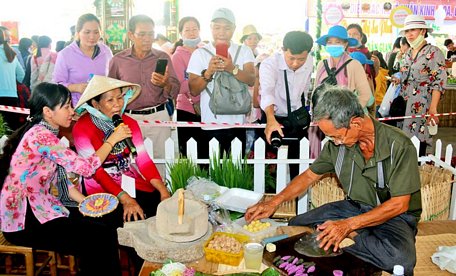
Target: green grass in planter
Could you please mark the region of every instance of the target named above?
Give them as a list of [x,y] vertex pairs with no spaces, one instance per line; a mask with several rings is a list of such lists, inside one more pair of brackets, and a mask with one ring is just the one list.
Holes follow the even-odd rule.
[[187,181],[191,176],[195,176],[199,177],[208,178],[208,171],[200,167],[191,160],[184,157],[180,157],[176,162],[172,163],[167,163],[167,167],[170,177],[171,182],[167,180],[167,184],[171,190],[171,194],[174,194],[175,191],[181,188],[185,188],[187,185]]
[[251,190],[253,190],[253,180],[254,172],[253,165],[248,165],[245,157],[241,163],[241,161],[233,163],[231,154],[228,158],[225,154],[222,160],[217,156],[213,156],[210,160],[209,172],[211,180],[219,185],[224,186],[230,188],[241,188]]

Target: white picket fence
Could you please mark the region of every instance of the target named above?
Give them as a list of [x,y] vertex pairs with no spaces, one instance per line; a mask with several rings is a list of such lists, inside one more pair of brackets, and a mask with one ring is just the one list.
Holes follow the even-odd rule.
[[[288,164],[299,164],[299,172],[305,171],[314,160],[309,158],[309,143],[308,139],[304,138],[300,141],[300,148],[299,159],[287,159],[288,146],[283,146],[278,150],[277,159],[266,159],[266,150],[265,141],[260,138],[254,142],[254,158],[246,160],[248,164],[253,164],[254,168],[254,192],[265,193],[265,174],[266,164],[277,164],[276,193],[284,189],[289,181]],[[451,167],[451,159],[453,155],[453,148],[450,143],[446,148],[444,154],[444,161],[441,161],[442,154],[442,144],[441,140],[436,140],[435,153],[432,155],[417,157],[420,163],[432,161],[438,166],[442,167],[449,170],[456,176],[456,168]],[[174,144],[178,142],[169,138],[165,144],[165,159],[159,159],[153,158],[153,145],[150,139],[145,139],[145,145],[148,152],[156,164],[173,164],[177,159],[178,154],[176,151],[177,146]],[[197,142],[191,138],[187,143],[187,158],[192,160],[195,164],[209,164],[209,159],[199,159],[197,155]],[[236,138],[232,142],[231,146],[232,150],[233,162],[237,162],[243,158],[241,141]],[[310,199],[309,196],[309,191],[298,199],[298,213],[307,213]],[[453,183],[450,210],[450,219],[456,220],[456,183]],[[214,138],[209,142],[209,156],[219,155],[219,142]],[[417,156],[418,154],[420,141],[415,137],[410,138],[417,149]],[[170,178],[167,171],[165,178],[170,181]],[[326,141],[325,139],[322,143],[322,148]],[[203,147],[208,145],[199,145]]]
[[[254,168],[254,192],[265,193],[265,170],[267,164],[277,164],[276,177],[276,193],[282,191],[290,180],[288,169],[288,164],[299,164],[299,172],[305,171],[314,160],[309,158],[309,141],[304,137],[300,142],[300,148],[299,159],[287,159],[288,146],[279,147],[277,159],[266,159],[266,143],[260,138],[254,142],[254,159],[247,159],[247,164],[253,164]],[[435,153],[432,155],[417,157],[420,163],[431,161],[437,165],[451,171],[456,177],[456,168],[451,167],[451,159],[453,155],[453,147],[451,144],[447,145],[444,154],[444,161],[441,161],[442,153],[442,144],[441,140],[437,140],[435,144]],[[148,153],[156,164],[171,164],[175,162],[179,155],[176,151],[177,147],[177,142],[170,138],[165,142],[165,159],[158,159],[153,157],[153,143],[148,137],[145,141],[145,146]],[[197,155],[197,143],[194,139],[190,139],[187,143],[187,158],[192,160],[196,164],[209,164],[209,159],[199,159]],[[243,157],[241,141],[236,138],[232,142],[231,146],[232,150],[233,162],[241,161]],[[297,210],[298,213],[304,213],[308,211],[308,207],[311,199],[309,197],[309,191],[298,199]],[[449,218],[456,221],[456,183],[453,183]],[[199,145],[202,146],[209,146],[209,156],[219,155],[219,143],[215,138],[210,141],[209,145]],[[416,137],[410,138],[418,151],[420,142]],[[3,148],[6,137],[0,137],[0,149]],[[165,177],[170,182],[170,177],[167,171]],[[325,139],[322,144],[323,147]]]

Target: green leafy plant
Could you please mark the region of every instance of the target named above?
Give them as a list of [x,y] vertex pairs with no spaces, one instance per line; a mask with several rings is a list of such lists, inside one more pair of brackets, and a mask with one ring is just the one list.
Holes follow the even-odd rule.
[[245,158],[241,161],[237,162],[233,162],[232,156],[227,157],[225,154],[222,160],[217,156],[215,154],[210,160],[209,172],[211,180],[219,185],[224,186],[230,188],[241,188],[249,190],[253,190],[253,182],[254,172],[253,165],[247,165],[247,159]]
[[8,135],[12,132],[11,131],[6,122],[1,114],[0,115],[0,137],[3,137],[4,135]]
[[208,178],[208,172],[206,169],[202,169],[201,167],[194,163],[191,160],[181,156],[176,162],[172,163],[167,163],[167,167],[170,177],[170,181],[167,180],[167,183],[170,188],[171,195],[177,190],[181,188],[185,188],[187,185],[187,181],[191,176],[195,176],[199,177]]

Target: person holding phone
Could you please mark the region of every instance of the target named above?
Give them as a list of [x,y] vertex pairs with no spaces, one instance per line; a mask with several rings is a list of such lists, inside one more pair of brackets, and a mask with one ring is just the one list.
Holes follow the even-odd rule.
[[[224,115],[219,115],[215,116],[209,107],[209,103],[210,97],[206,90],[213,91],[214,87],[213,79],[217,73],[223,71],[231,73],[236,79],[250,86],[254,85],[255,80],[254,57],[251,49],[244,45],[239,45],[231,41],[236,27],[234,14],[228,8],[219,8],[213,13],[211,25],[211,29],[213,41],[205,46],[194,51],[190,59],[187,71],[189,75],[189,86],[191,94],[194,96],[200,95],[201,117],[201,121],[207,123],[226,123],[230,124],[239,123],[244,123],[246,119],[246,114]],[[214,128],[203,128],[203,137],[209,141],[214,137],[220,142],[221,154],[230,150],[231,142],[234,138],[238,138],[242,142],[243,148],[243,152],[245,151],[246,131],[242,128],[236,128],[232,129],[212,127]],[[205,151],[203,148],[203,159],[208,157],[208,149],[205,145]],[[237,52],[236,64],[232,64]]]
[[[117,79],[141,85],[142,92],[139,97],[127,105],[125,113],[139,122],[144,120],[153,121],[157,120],[162,121],[170,121],[173,112],[168,101],[174,101],[179,93],[180,83],[177,77],[168,54],[162,51],[152,48],[152,43],[154,42],[155,32],[154,33],[155,23],[151,18],[145,15],[135,15],[129,20],[128,29],[128,37],[133,43],[132,47],[125,50],[115,55],[110,63],[108,76]],[[171,135],[171,128],[165,128],[151,127],[150,125],[140,124],[141,131],[144,138],[149,137],[153,142],[154,158],[165,158],[164,151],[164,143]],[[161,164],[157,166],[161,176],[165,175],[165,165]]]
[[[177,121],[201,122],[200,109],[200,96],[192,96],[189,89],[187,69],[191,55],[198,47],[201,42],[200,33],[200,22],[194,17],[188,16],[183,18],[179,21],[178,28],[181,38],[175,45],[175,51],[172,56],[172,61],[178,78],[181,84],[176,106],[177,114]],[[186,157],[187,151],[186,143],[191,138],[198,142],[200,141],[201,133],[201,128],[187,128],[183,127],[178,129],[179,153]]]

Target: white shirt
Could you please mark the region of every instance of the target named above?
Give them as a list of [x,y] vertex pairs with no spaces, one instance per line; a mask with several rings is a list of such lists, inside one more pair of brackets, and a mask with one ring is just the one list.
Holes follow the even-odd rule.
[[[238,123],[244,123],[246,117],[244,114],[236,115],[214,115],[209,107],[209,103],[210,97],[205,88],[201,93],[200,101],[201,113],[201,122],[210,123],[214,122],[221,123],[227,123],[231,124]],[[213,57],[203,49],[197,49],[192,54],[187,69],[187,73],[191,73],[200,76],[203,69],[207,69],[210,59]],[[228,51],[233,61],[238,47],[242,47],[236,62],[236,63],[242,71],[244,64],[251,63],[253,64],[255,59],[250,48],[244,45],[238,45],[232,42],[231,41]],[[210,51],[215,54],[216,50],[212,43],[209,43],[203,47]],[[212,92],[213,90],[214,82],[212,81],[208,83],[207,88]],[[212,129],[221,129],[219,128],[209,128]],[[207,127],[202,129],[208,129]]]
[[260,92],[261,98],[260,105],[263,110],[270,105],[274,105],[274,113],[276,116],[285,117],[288,115],[287,106],[287,99],[284,75],[283,71],[287,70],[287,75],[290,97],[291,111],[294,111],[298,109],[302,106],[301,97],[303,93],[306,99],[308,98],[308,93],[311,82],[311,76],[313,69],[313,57],[308,55],[306,62],[301,67],[295,71],[291,70],[286,63],[283,53],[276,53],[263,61],[260,66],[259,70]]

